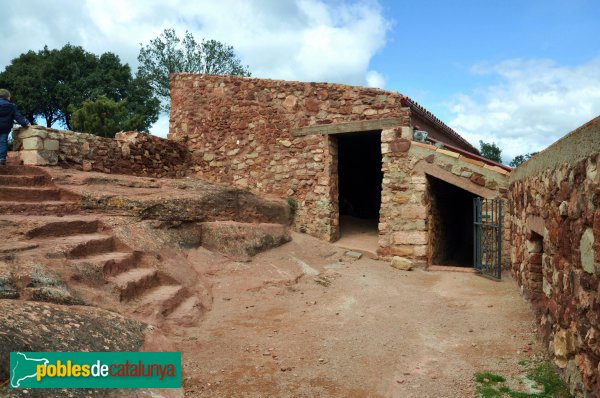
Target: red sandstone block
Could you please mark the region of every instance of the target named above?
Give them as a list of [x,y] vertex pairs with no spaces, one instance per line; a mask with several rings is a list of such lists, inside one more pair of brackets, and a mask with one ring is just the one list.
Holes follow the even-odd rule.
[[542,253],[531,253],[530,256],[529,260],[530,264],[537,265],[541,265],[542,263]]
[[463,156],[462,155],[459,159],[459,160],[476,165],[482,167],[486,164],[485,163],[481,161],[473,159]]
[[529,276],[529,280],[533,282],[542,282],[543,278],[543,277],[542,273],[538,272],[532,272],[530,269]]
[[426,144],[416,141],[412,141],[412,145],[418,146],[423,148],[428,149],[435,151],[437,150],[437,147],[433,146],[435,145]]

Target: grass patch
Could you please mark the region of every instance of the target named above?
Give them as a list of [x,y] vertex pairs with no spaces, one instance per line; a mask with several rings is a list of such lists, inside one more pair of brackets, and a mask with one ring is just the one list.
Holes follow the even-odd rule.
[[489,372],[486,372],[482,373],[477,373],[476,376],[476,381],[479,383],[488,384],[493,383],[504,382],[506,379],[502,376],[493,374]]
[[293,198],[288,196],[287,201],[290,210],[290,214],[293,221],[298,209],[298,205],[297,201]]
[[[480,373],[475,374],[475,380],[477,384],[476,390],[481,398],[573,398],[570,394],[568,388],[548,361],[544,361],[528,371],[521,384],[530,386],[536,392],[516,391],[509,387],[505,377],[488,372]],[[519,361],[519,365],[523,366],[527,366],[527,361]]]

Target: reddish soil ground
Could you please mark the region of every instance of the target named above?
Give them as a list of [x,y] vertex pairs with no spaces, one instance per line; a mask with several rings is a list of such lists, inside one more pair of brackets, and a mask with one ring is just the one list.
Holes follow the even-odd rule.
[[517,372],[517,363],[541,350],[535,336],[535,327],[530,309],[509,277],[498,283],[470,273],[411,271],[397,271],[384,262],[364,258],[356,260],[344,256],[342,249],[303,235],[295,234],[292,242],[258,256],[250,263],[229,262],[201,249],[191,252],[188,258],[212,285],[213,305],[202,321],[195,326],[178,328],[173,324],[169,333],[183,355],[186,396],[201,397],[474,397],[474,373],[486,371],[507,375]]

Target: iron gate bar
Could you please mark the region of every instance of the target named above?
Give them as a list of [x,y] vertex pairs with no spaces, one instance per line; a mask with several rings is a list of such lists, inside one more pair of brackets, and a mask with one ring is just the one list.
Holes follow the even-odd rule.
[[500,199],[483,199],[478,197],[474,199],[474,268],[484,275],[499,280],[501,279],[502,239],[502,203]]

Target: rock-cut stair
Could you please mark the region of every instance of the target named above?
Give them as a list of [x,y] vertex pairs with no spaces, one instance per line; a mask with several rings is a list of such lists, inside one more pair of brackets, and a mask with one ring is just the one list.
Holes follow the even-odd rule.
[[30,240],[35,241],[49,259],[65,259],[71,270],[71,279],[75,282],[74,287],[88,303],[114,310],[116,306],[129,315],[140,320],[156,324],[161,322],[179,307],[193,298],[189,291],[174,279],[163,273],[146,261],[143,253],[134,251],[114,237],[110,230],[95,218],[80,216],[63,220],[56,218],[52,221],[28,231],[26,235]]
[[47,215],[61,215],[78,213],[81,207],[78,195],[57,187],[52,181],[50,175],[41,168],[32,166],[25,166],[5,165],[0,167],[0,214]]

